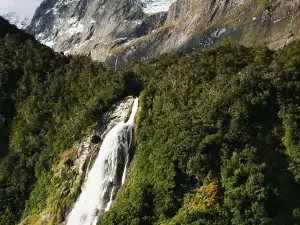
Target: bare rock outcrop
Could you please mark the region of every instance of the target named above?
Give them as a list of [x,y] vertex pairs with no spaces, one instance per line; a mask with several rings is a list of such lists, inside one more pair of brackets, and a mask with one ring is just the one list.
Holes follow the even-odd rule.
[[62,51],[72,54],[81,54],[90,55],[93,59],[101,61],[112,67],[116,67],[130,61],[141,60],[159,56],[166,53],[183,52],[217,46],[222,40],[229,39],[234,43],[243,44],[249,46],[254,45],[267,44],[272,48],[277,48],[300,38],[300,0],[265,0],[261,1],[253,0],[130,0],[45,0],[37,10],[27,31],[33,34],[42,42],[52,47],[57,51]]

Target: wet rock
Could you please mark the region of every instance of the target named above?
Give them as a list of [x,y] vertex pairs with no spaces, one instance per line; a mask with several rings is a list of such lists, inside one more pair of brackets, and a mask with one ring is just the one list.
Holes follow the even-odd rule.
[[69,158],[64,162],[64,163],[68,171],[71,167],[75,166],[74,165],[74,161]]
[[101,142],[101,137],[98,135],[93,135],[91,139],[91,141],[93,144],[97,144]]
[[294,35],[291,30],[288,30],[287,34],[286,35],[287,40],[288,39],[294,37]]

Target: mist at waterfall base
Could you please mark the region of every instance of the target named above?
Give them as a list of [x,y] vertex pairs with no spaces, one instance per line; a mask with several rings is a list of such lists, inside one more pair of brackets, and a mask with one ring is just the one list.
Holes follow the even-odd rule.
[[76,202],[74,207],[69,216],[67,221],[67,225],[96,225],[99,217],[110,208],[115,195],[125,181],[126,171],[129,158],[129,150],[132,146],[133,138],[134,119],[138,108],[138,99],[135,99],[132,108],[130,117],[126,123],[121,122],[116,125],[108,132],[103,141],[97,158],[91,170],[88,175],[86,182],[83,187],[82,192]]

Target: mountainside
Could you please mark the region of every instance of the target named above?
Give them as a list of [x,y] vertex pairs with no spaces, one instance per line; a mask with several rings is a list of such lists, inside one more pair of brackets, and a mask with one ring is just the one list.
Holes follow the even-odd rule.
[[30,19],[25,17],[26,18],[21,17],[14,12],[10,12],[10,13],[3,15],[2,17],[9,21],[11,24],[15,25],[20,29],[24,30],[28,27],[30,23]]
[[261,1],[253,0],[179,0],[175,1],[169,0],[115,0],[91,1],[85,0],[59,1],[47,0],[39,7],[28,29],[37,39],[59,51],[89,55],[94,59],[104,61],[111,66],[120,65],[126,62],[155,57],[165,53],[188,51],[216,46],[222,39],[229,39],[236,43],[250,46],[254,45],[267,44],[273,48],[280,47],[300,37],[299,27],[300,23],[300,0],[265,0]]
[[62,225],[76,220],[80,224],[91,225],[91,221],[100,225],[176,225],[180,224],[221,225],[299,225],[300,215],[300,42],[296,41],[277,50],[271,50],[267,46],[249,47],[223,42],[219,47],[186,53],[161,56],[157,58],[128,64],[120,70],[111,70],[87,56],[67,56],[41,44],[30,35],[16,28],[0,17],[0,225]]
[[107,58],[109,54],[108,50],[114,46],[118,46],[128,42],[133,39],[146,35],[151,30],[161,26],[166,18],[166,13],[159,13],[156,15],[151,15],[145,14],[143,10],[152,10],[148,8],[165,10],[166,3],[162,4],[161,7],[153,5],[151,1],[113,0],[94,1],[80,0],[65,1],[61,0],[58,1],[48,0],[43,2],[37,10],[29,27],[28,31],[33,34],[43,43],[53,48],[57,51],[62,51],[70,53],[82,53],[93,56],[92,58],[103,61]]

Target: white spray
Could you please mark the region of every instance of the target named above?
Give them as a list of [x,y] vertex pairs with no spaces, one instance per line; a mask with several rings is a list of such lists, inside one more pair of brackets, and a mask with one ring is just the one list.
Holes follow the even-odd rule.
[[67,220],[67,225],[96,225],[99,217],[110,208],[116,193],[125,181],[126,171],[129,159],[129,150],[132,146],[133,138],[133,132],[134,120],[138,107],[138,99],[135,99],[132,107],[132,111],[129,119],[126,123],[120,122],[107,133],[102,144],[97,158],[91,170],[88,175],[86,182],[80,195],[76,202],[74,207]]

